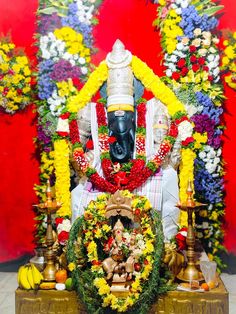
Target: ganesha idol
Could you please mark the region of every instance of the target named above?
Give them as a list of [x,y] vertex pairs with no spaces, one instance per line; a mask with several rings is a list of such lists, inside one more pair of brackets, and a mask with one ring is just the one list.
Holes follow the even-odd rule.
[[[103,118],[106,120],[108,130],[109,142],[109,156],[110,162],[105,170],[107,180],[112,180],[116,185],[122,189],[129,185],[127,183],[131,174],[130,166],[137,161],[141,163],[144,158],[147,164],[157,152],[162,142],[163,138],[167,135],[171,121],[166,108],[160,101],[154,98],[141,105],[136,101],[142,97],[144,88],[140,81],[135,78],[131,66],[132,55],[130,51],[126,50],[121,41],[117,40],[114,45],[112,51],[106,56],[106,64],[108,68],[108,78],[106,83],[102,87],[100,91],[106,101],[104,118],[100,115],[95,103],[90,103],[84,108],[78,112],[78,122],[81,141],[85,148],[87,142],[92,139],[93,145],[90,150],[85,151],[87,158],[92,167],[95,168],[100,177],[104,177],[104,165],[101,158],[101,137],[99,137],[99,124]],[[175,206],[179,200],[178,178],[177,171],[180,160],[180,147],[181,141],[177,136],[176,140],[171,149],[165,157],[160,168],[152,175],[147,178],[141,185],[131,191],[139,195],[145,195],[150,201],[153,207],[161,213],[165,239],[168,242],[177,232],[179,213],[179,209]],[[84,208],[91,200],[95,200],[101,192],[93,186],[86,177],[81,177],[78,186],[72,191],[72,204],[73,220],[83,213]],[[141,123],[146,132],[143,141],[139,131]],[[136,181],[140,181],[142,176],[137,166]]]

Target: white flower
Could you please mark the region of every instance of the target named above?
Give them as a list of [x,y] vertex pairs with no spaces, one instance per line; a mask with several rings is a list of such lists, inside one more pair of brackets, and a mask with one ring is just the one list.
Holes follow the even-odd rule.
[[211,37],[211,33],[208,31],[204,31],[203,30],[202,35],[205,39],[209,39],[209,41]]
[[85,67],[81,67],[81,72],[84,76],[85,75],[88,73],[88,69]]
[[69,232],[71,228],[71,223],[69,219],[64,219],[62,223],[60,224],[58,224],[57,229],[58,233],[59,233],[63,231]]
[[210,47],[209,51],[214,54],[216,51],[216,49],[214,47]]
[[171,77],[172,76],[172,72],[171,69],[167,69],[166,72],[166,76]]
[[188,113],[189,118],[190,117],[197,113],[198,112],[198,108],[194,107],[196,106],[186,104],[185,107]]
[[56,131],[59,132],[68,132],[69,134],[69,126],[68,119],[63,119],[59,117],[58,120],[57,127]]
[[86,62],[85,58],[81,57],[78,59],[78,62],[82,65],[86,63]]
[[202,160],[203,159],[206,157],[206,153],[203,151],[202,150],[199,154],[199,156]]
[[206,163],[205,167],[207,171],[211,174],[215,172],[216,168],[216,165],[215,165],[211,163]]
[[216,37],[215,37],[212,39],[213,43],[218,44],[219,43],[219,39]]
[[221,156],[222,151],[220,147],[217,151],[216,155],[219,156]]
[[183,50],[184,46],[182,43],[178,43],[176,47],[178,51],[179,49],[180,51]]
[[181,122],[178,127],[179,135],[178,133],[178,138],[182,141],[187,140],[185,139],[192,136],[193,128],[192,124],[188,121],[184,120],[186,121]]
[[181,43],[186,46],[186,44],[187,46],[189,42],[189,38],[188,37],[184,37],[181,39]]
[[171,55],[170,60],[173,62],[177,62],[177,57],[175,55]]
[[217,69],[216,67],[213,71],[213,76],[217,77],[220,71],[218,66]]
[[171,63],[169,63],[168,66],[173,72],[176,71],[176,68],[175,64]]
[[207,56],[207,60],[212,61],[216,58],[215,57],[213,54],[211,54]]
[[192,45],[197,46],[195,47],[199,47],[201,44],[201,39],[199,38],[197,38],[192,41]]
[[207,38],[207,39],[202,40],[202,44],[207,47],[209,47],[211,43],[211,40]]
[[182,9],[180,8],[178,8],[174,11],[176,11],[176,14],[181,15],[182,11]]
[[201,29],[200,28],[196,28],[193,32],[195,36],[197,36],[201,35]]
[[207,49],[203,48],[201,49],[199,49],[198,52],[200,55],[201,56],[206,56],[207,52]]

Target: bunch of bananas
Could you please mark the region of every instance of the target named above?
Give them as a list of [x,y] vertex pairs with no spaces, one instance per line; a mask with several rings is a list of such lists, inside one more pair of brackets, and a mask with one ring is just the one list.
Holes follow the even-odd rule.
[[43,276],[33,263],[28,263],[28,264],[21,266],[20,267],[18,271],[17,278],[18,283],[20,288],[23,289],[29,290],[32,289],[38,289],[39,285],[43,279]]

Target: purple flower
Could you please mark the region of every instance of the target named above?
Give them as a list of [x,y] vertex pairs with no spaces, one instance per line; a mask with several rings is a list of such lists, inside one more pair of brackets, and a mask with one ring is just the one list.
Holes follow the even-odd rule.
[[68,79],[69,78],[75,78],[80,76],[81,74],[80,68],[77,66],[72,66],[70,62],[66,60],[62,59],[52,67],[54,68],[53,69],[50,75],[50,78],[53,80],[58,81],[60,82]]
[[61,19],[57,14],[58,13],[53,13],[50,15],[43,15],[43,13],[40,17],[40,20],[37,31],[39,33],[42,35],[47,35],[47,33],[52,32],[56,29],[61,27],[62,26]]

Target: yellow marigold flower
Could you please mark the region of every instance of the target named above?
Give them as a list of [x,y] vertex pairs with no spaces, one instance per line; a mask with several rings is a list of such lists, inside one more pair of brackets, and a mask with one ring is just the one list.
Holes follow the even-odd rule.
[[218,213],[215,211],[213,211],[210,216],[210,219],[215,220],[219,219],[218,218]]
[[79,92],[76,96],[73,96],[68,98],[67,107],[69,112],[77,112],[81,109],[90,101],[92,97],[98,90],[103,83],[107,80],[108,74],[108,70],[107,66],[105,62],[101,62],[99,66],[96,69],[90,76],[87,82]]
[[230,61],[228,57],[226,56],[225,55],[222,59],[222,64],[223,66],[228,65]]
[[229,41],[228,40],[224,40],[223,43],[224,46],[228,46],[229,45]]
[[102,295],[110,293],[110,288],[108,284],[107,283],[102,285],[101,285],[98,290],[99,295]]
[[103,234],[102,233],[101,229],[97,229],[95,232],[95,238],[101,238]]
[[195,139],[194,147],[195,149],[199,149],[203,146],[201,145],[204,144],[207,142],[208,138],[208,137],[206,132],[202,134],[201,134],[197,132],[196,131],[193,135],[194,140]]
[[61,203],[63,203],[62,204],[61,208],[56,212],[60,216],[71,216],[71,210],[70,187],[70,178],[69,155],[69,147],[67,141],[63,139],[64,140],[58,140],[54,142],[54,146],[55,156],[54,162],[56,177],[57,178],[55,186],[56,196],[57,201]]
[[149,200],[147,199],[144,205],[144,210],[147,211],[151,209],[152,207],[152,206]]
[[235,58],[235,55],[234,50],[232,46],[227,46],[225,50],[224,51],[226,55],[226,57],[227,55],[229,59],[231,59]]
[[132,291],[137,292],[141,292],[142,291],[142,287],[141,287],[139,278],[136,277],[136,279],[132,284],[131,286],[132,290]]
[[105,307],[109,306],[111,303],[114,297],[114,295],[110,294],[106,296],[103,300],[102,306]]
[[102,226],[102,230],[107,233],[108,232],[112,229],[111,228],[109,225],[105,224]]
[[13,64],[12,69],[15,73],[19,73],[21,68],[20,68],[19,64]]
[[76,267],[74,263],[72,262],[68,264],[68,269],[71,271],[73,271]]
[[2,50],[6,52],[7,53],[11,50],[8,44],[2,44],[1,46]]
[[22,90],[25,95],[27,93],[30,92],[31,89],[29,88],[31,87],[26,86],[28,87],[24,87]]

